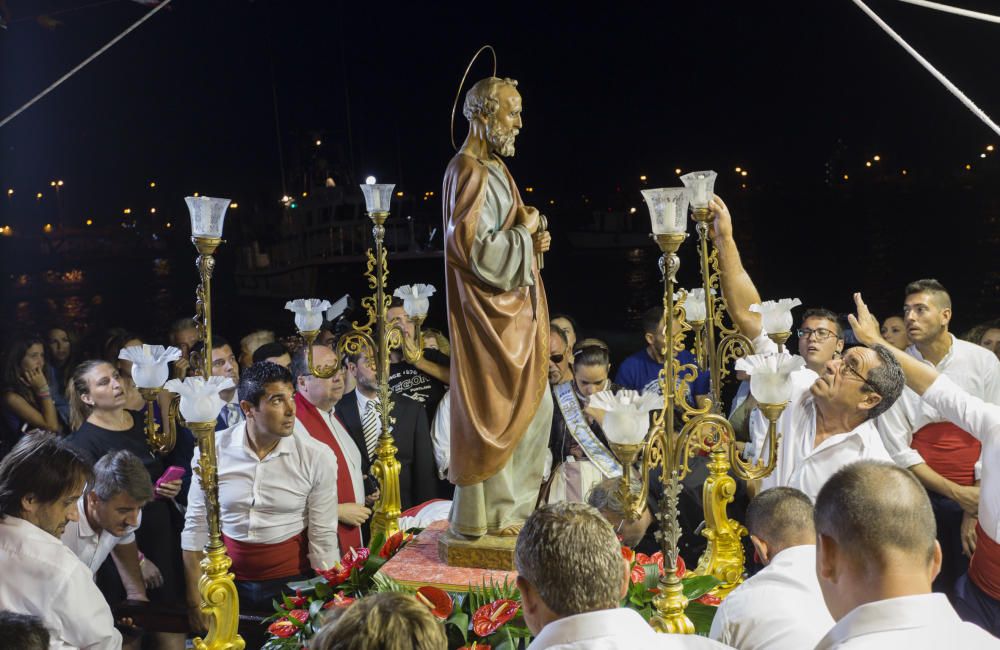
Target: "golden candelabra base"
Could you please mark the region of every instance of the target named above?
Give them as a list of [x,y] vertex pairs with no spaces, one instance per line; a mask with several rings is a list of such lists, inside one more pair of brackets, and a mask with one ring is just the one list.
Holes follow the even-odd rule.
[[654,597],[653,604],[656,611],[650,619],[650,624],[658,633],[677,634],[695,634],[695,626],[684,612],[689,600],[684,596],[682,583],[675,573],[671,572],[661,578],[660,585],[660,593]]
[[156,453],[167,454],[172,451],[176,443],[176,431],[180,398],[176,395],[172,396],[169,407],[165,413],[161,413],[162,424],[156,424],[154,414],[154,406],[163,390],[162,388],[137,388],[146,403],[145,426],[145,432],[150,446]]
[[246,642],[238,635],[239,613],[239,601],[233,574],[229,572],[232,562],[221,539],[221,530],[218,491],[217,458],[215,444],[215,421],[207,422],[188,422],[188,426],[198,441],[200,456],[197,473],[205,498],[209,529],[209,541],[204,550],[204,556],[201,562],[202,573],[199,582],[202,612],[210,618],[209,633],[205,639],[195,638],[193,643],[195,650],[244,650]]
[[792,332],[788,331],[786,332],[768,333],[767,335],[773,342],[779,346],[779,348],[783,348],[785,344],[790,337]]
[[713,591],[718,597],[723,597],[742,583],[745,557],[741,538],[747,534],[747,529],[735,520],[728,517],[727,506],[733,501],[736,490],[736,482],[729,474],[730,465],[727,455],[726,443],[720,443],[710,452],[709,475],[703,486],[703,495],[706,524],[702,534],[707,540],[707,546],[700,559],[695,573],[701,575],[712,575],[722,582]]
[[401,501],[399,475],[402,467],[396,457],[397,449],[391,436],[383,434],[379,440],[377,451],[377,460],[371,465],[371,473],[378,480],[380,493],[379,498],[375,505],[371,523],[371,533],[373,537],[381,533],[387,538],[399,531],[399,518],[401,514]]
[[676,253],[680,246],[687,237],[687,233],[672,233],[668,234],[655,234],[653,237],[660,249],[662,253],[669,254]]

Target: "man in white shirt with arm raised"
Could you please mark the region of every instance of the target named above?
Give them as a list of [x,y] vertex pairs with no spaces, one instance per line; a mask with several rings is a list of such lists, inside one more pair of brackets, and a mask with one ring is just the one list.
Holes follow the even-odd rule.
[[[238,394],[245,421],[216,434],[220,517],[223,539],[232,562],[242,611],[271,610],[271,599],[280,593],[288,581],[309,577],[313,568],[330,569],[338,562],[336,464],[332,450],[307,436],[294,436],[295,406],[291,374],[286,368],[264,361],[254,364],[241,375]],[[189,618],[194,628],[207,629],[207,623],[200,609],[200,595],[197,588],[203,549],[208,539],[205,499],[199,480],[192,482],[182,541],[188,589]]]
[[804,493],[793,488],[775,487],[758,494],[750,503],[746,515],[746,524],[758,557],[766,566],[727,596],[716,612],[709,637],[741,650],[796,650],[813,647],[834,624],[823,598],[816,574],[816,549],[812,502]]
[[[837,357],[830,346],[828,361],[807,371],[819,375],[813,379],[805,369],[791,374],[792,395],[778,422],[777,429],[782,436],[775,471],[761,482],[762,489],[780,486],[795,487],[814,499],[829,476],[845,465],[861,459],[891,460],[875,425],[875,419],[892,406],[902,392],[904,381],[899,365],[889,352],[856,347]],[[753,339],[755,351],[762,354],[777,351],[777,346],[763,332],[759,314],[749,312],[748,305],[761,302],[757,291],[742,265],[732,235],[732,221],[728,210],[719,197],[713,197],[710,206],[713,212],[712,235],[719,252],[721,285],[730,315],[742,333]],[[800,342],[800,351],[808,361],[810,357],[809,343],[817,340],[820,325],[812,325],[813,329],[805,339],[805,349]],[[750,427],[762,426],[759,418]],[[832,336],[825,336],[824,341],[832,343]]]
[[121,634],[115,629],[111,611],[93,580],[91,572],[59,539],[68,523],[78,518],[77,503],[91,474],[89,464],[70,446],[53,434],[33,433],[22,438],[0,465],[0,609],[38,616],[50,632],[51,649],[86,648],[90,650],[119,650],[123,644]]
[[[912,390],[905,390],[899,401],[877,421],[878,427],[887,448],[897,464],[912,471],[928,491],[934,511],[943,555],[942,569],[934,585],[935,590],[953,595],[955,582],[965,571],[975,543],[976,514],[980,492],[978,470],[981,446],[979,441],[959,425],[950,421]],[[952,309],[951,297],[940,283],[931,278],[911,282],[906,288],[903,311],[907,334],[913,344],[906,349],[910,355],[947,376],[964,391],[987,402],[1000,405],[1000,361],[989,350],[954,337],[949,331]]]

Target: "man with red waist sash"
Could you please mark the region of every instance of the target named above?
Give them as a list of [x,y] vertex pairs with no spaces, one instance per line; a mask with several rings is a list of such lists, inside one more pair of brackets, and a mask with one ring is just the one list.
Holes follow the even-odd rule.
[[[329,447],[337,458],[338,538],[341,553],[347,553],[349,548],[359,548],[363,545],[362,526],[371,515],[371,507],[376,493],[366,499],[361,451],[334,410],[344,393],[346,368],[342,366],[332,377],[324,379],[309,373],[306,348],[302,347],[293,357],[290,369],[295,383],[295,435],[313,439]],[[338,360],[331,347],[317,344],[312,347],[314,368],[332,367]]]
[[[921,398],[924,406],[932,408],[946,421],[974,437],[981,445],[981,490],[973,544],[974,550],[967,574],[961,576],[956,584],[953,597],[954,607],[961,618],[978,625],[995,636],[1000,637],[1000,406],[977,397],[962,389],[958,381],[904,353],[891,348],[905,373],[908,387]],[[858,317],[851,317],[855,334],[865,345],[884,344],[879,333],[878,322],[869,312],[858,293],[855,298],[858,305]]]
[[[232,562],[242,611],[270,611],[272,598],[278,595],[289,581],[310,577],[314,568],[332,568],[339,560],[337,533],[337,461],[331,449],[307,436],[293,435],[296,412],[291,374],[287,369],[266,361],[253,364],[240,379],[238,394],[245,421],[216,434],[220,520],[225,545]],[[199,481],[193,481],[182,539],[191,623],[205,630],[199,607],[200,597],[197,586],[203,549],[208,539],[205,499]]]
[[[953,595],[955,583],[968,567],[968,560],[976,546],[976,529],[980,498],[979,464],[982,444],[959,424],[950,421],[931,404],[922,400],[914,391],[907,389],[893,407],[879,418],[878,427],[886,447],[897,464],[912,471],[928,491],[935,514],[943,556],[942,569],[934,583],[934,590]],[[946,376],[963,391],[988,403],[1000,404],[1000,360],[986,349],[955,338],[948,330],[952,312],[950,296],[937,280],[925,279],[910,283],[905,290],[904,320],[911,345],[905,352]]]

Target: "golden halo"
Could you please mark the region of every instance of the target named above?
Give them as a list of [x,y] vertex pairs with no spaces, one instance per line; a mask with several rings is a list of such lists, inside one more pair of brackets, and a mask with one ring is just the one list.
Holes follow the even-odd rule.
[[451,142],[454,150],[458,150],[454,137],[454,119],[458,101],[459,101],[463,87],[469,72],[472,66],[483,51],[489,49],[493,56],[493,72],[492,76],[496,78],[497,70],[497,57],[494,48],[490,45],[484,45],[477,51],[470,61],[466,69],[457,91],[451,112],[450,131]]

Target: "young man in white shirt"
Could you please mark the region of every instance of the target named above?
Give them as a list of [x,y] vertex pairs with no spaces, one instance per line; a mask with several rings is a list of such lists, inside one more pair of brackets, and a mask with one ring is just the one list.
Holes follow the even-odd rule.
[[[220,520],[224,541],[230,555],[242,611],[271,610],[271,600],[280,593],[288,581],[310,577],[313,568],[330,569],[338,562],[336,460],[332,450],[311,438],[294,435],[295,405],[291,374],[287,369],[269,362],[260,362],[245,370],[240,380],[239,399],[246,421],[216,434]],[[188,589],[189,620],[195,629],[207,630],[207,622],[200,608],[201,597],[198,588],[201,561],[208,536],[205,499],[200,481],[192,481],[184,531],[181,538]]]
[[77,503],[78,518],[68,523],[61,537],[62,541],[95,574],[110,554],[114,561],[126,592],[126,597],[131,600],[148,600],[140,566],[141,561],[134,534],[141,522],[141,510],[153,497],[153,491],[147,471],[139,458],[127,450],[118,450],[105,455],[94,465],[94,477]]
[[[857,347],[810,370],[819,374],[811,382],[798,372],[792,378],[792,396],[778,423],[778,432],[782,435],[775,471],[761,482],[761,488],[787,486],[797,488],[813,499],[829,476],[848,463],[863,459],[890,460],[874,422],[875,418],[892,406],[902,392],[904,380],[897,361],[887,352]],[[713,212],[712,235],[719,252],[721,285],[731,317],[744,334],[752,338],[757,353],[776,352],[778,347],[762,331],[760,315],[746,310],[750,304],[761,302],[759,294],[743,267],[732,236],[732,222],[728,209],[718,196],[709,203]],[[831,335],[818,342],[818,329],[814,328],[799,346],[802,356],[819,361],[819,352],[809,350],[814,343],[827,344],[831,357],[836,348],[828,345],[833,339]]]
[[111,611],[93,580],[91,572],[59,539],[68,523],[78,518],[77,503],[91,474],[90,466],[74,449],[53,434],[35,433],[24,437],[0,463],[0,567],[0,609],[39,616],[50,633],[52,648],[86,648],[90,650],[120,650],[122,643],[121,634],[115,629]]
[[515,549],[515,562],[518,573],[517,583],[521,596],[525,621],[535,637],[528,650],[582,650],[590,648],[605,650],[714,648],[728,647],[702,637],[691,635],[657,634],[635,610],[618,607],[628,587],[629,575],[615,532],[597,509],[583,503],[562,502],[540,507],[530,515],[518,537]]
[[758,494],[749,505],[746,516],[746,524],[758,557],[766,566],[727,596],[716,612],[710,634],[711,638],[743,650],[796,650],[813,647],[834,624],[823,598],[816,575],[816,552],[812,502],[804,493],[793,488],[777,487]]
[[936,526],[931,505],[925,490],[913,474],[891,462],[859,461],[841,469],[825,483],[817,498],[814,517],[817,536],[817,574],[827,606],[837,623],[818,644],[815,650],[905,648],[909,650],[938,650],[942,648],[1000,648],[1000,641],[978,627],[959,618],[944,594],[932,593],[931,584],[941,566],[941,549],[936,539]]
[[[946,418],[912,390],[906,390],[899,401],[877,421],[878,427],[887,448],[897,464],[912,471],[928,491],[936,518],[943,555],[942,569],[934,585],[936,591],[953,594],[955,582],[965,571],[975,543],[976,514],[980,492],[978,468],[981,451],[980,441]],[[940,283],[931,278],[911,282],[906,288],[903,312],[907,335],[913,344],[905,350],[916,359],[935,368],[969,394],[990,403],[1000,404],[1000,361],[988,350],[972,343],[958,339],[948,332],[953,310],[950,295]]]

